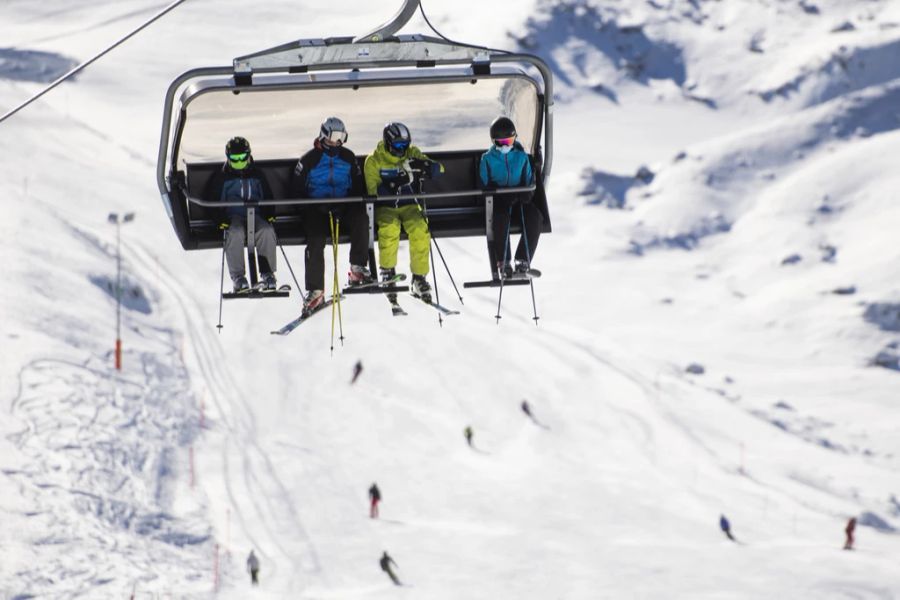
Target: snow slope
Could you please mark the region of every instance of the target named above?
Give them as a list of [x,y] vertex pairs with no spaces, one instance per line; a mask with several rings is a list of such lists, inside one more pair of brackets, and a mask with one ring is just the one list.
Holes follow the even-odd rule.
[[[0,128],[6,216],[0,223],[6,285],[0,293],[0,394],[3,404],[0,590],[9,597],[288,598],[900,598],[900,523],[898,371],[871,365],[875,355],[900,339],[891,308],[900,305],[897,187],[900,14],[896,3],[865,1],[472,2],[425,3],[430,16],[446,36],[503,46],[518,42],[553,62],[560,86],[551,199],[555,232],[542,240],[536,264],[546,275],[535,284],[539,326],[533,325],[531,299],[523,288],[504,292],[502,325],[495,325],[496,292],[466,290],[462,313],[438,326],[435,311],[405,299],[409,317],[394,319],[379,298],[352,297],[343,306],[344,343],[329,353],[331,320],[321,315],[282,340],[267,333],[296,315],[297,300],[226,304],[222,333],[216,331],[219,254],[181,251],[159,204],[153,175],[163,90],[178,73],[297,38],[360,33],[387,19],[397,7],[350,0],[321,5],[281,0],[254,5],[222,0],[215,5],[191,2]],[[146,0],[101,3],[15,0],[0,5],[0,109],[11,106],[38,89],[47,72],[24,77],[3,75],[12,58],[32,68],[25,50],[52,53],[43,70],[83,59],[161,7]],[[113,371],[115,236],[108,212],[138,214],[121,232],[127,294],[123,313],[124,371]],[[482,240],[447,240],[440,243],[458,282],[484,277]],[[251,591],[243,565],[250,547],[262,558],[261,586]],[[404,588],[394,588],[376,564],[385,549],[396,559]],[[365,494],[373,480],[383,489],[382,519],[368,519]],[[848,517],[860,517],[856,553],[840,552]],[[721,512],[731,519],[739,546],[717,531]],[[596,202],[610,184],[622,211]],[[457,305],[446,277],[440,287],[442,304]],[[356,360],[365,366],[359,383],[348,385]],[[295,270],[303,270],[300,249],[287,249]],[[461,436],[466,424],[476,431],[471,450]],[[540,426],[518,410],[527,398]],[[418,19],[406,31],[425,31]]]

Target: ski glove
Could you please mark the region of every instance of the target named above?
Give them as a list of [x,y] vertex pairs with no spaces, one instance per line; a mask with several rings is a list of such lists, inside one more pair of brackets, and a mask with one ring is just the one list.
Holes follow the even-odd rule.
[[218,226],[218,229],[223,231],[229,228],[231,223],[227,222],[220,222]]
[[407,171],[400,170],[397,174],[386,181],[385,182],[392,191],[394,191],[408,184],[413,180]]
[[442,166],[438,162],[428,159],[422,159],[414,158],[409,160],[410,168],[420,173],[423,179],[431,179],[438,176],[442,173]]
[[266,218],[266,221],[272,224],[274,224],[276,220],[276,217],[274,216],[270,216]]

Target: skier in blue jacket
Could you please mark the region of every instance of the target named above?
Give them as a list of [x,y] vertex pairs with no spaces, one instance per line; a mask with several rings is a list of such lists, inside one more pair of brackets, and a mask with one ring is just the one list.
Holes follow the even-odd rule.
[[[498,259],[497,268],[502,277],[524,276],[529,270],[539,239],[543,223],[542,212],[532,203],[533,193],[526,192],[517,194],[499,194],[494,197],[493,210],[493,238],[495,254]],[[529,156],[518,141],[514,123],[508,117],[497,117],[490,126],[490,134],[493,144],[482,156],[480,162],[480,182],[483,189],[530,186],[534,183],[534,174]],[[524,220],[523,226],[524,234],[520,240],[515,255],[515,272],[510,262],[509,224],[511,219]]]
[[[366,265],[368,261],[368,218],[364,204],[311,205],[303,210],[303,219],[307,240],[305,255],[305,283],[308,291],[304,310],[312,311],[324,304],[324,250],[326,239],[330,234],[329,212],[340,221],[340,233],[350,232],[350,271],[348,275],[350,285],[358,285],[372,282],[373,278]],[[290,188],[292,197],[321,199],[363,195],[364,187],[362,173],[354,153],[344,145],[348,138],[347,130],[342,120],[336,117],[329,117],[321,125],[319,134],[312,149],[302,156],[296,165],[291,179]]]

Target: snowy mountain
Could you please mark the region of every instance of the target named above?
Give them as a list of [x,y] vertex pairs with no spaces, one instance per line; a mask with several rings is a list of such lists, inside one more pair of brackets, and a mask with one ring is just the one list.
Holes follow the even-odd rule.
[[[284,339],[268,333],[297,315],[297,299],[226,304],[218,332],[219,252],[182,252],[159,202],[154,173],[164,90],[177,75],[294,39],[363,33],[393,15],[396,3],[272,1],[254,5],[224,0],[186,4],[0,127],[6,217],[0,223],[5,282],[0,298],[0,397],[3,401],[0,592],[10,598],[567,598],[900,598],[900,412],[895,401],[900,384],[900,168],[900,4],[883,0],[728,0],[425,2],[431,21],[449,38],[532,51],[552,64],[559,88],[550,203],[555,231],[543,238],[535,263],[545,274],[535,285],[538,327],[525,288],[504,291],[502,325],[495,325],[497,291],[465,290],[462,307],[444,280],[440,299],[462,311],[439,327],[434,310],[407,302],[409,317],[394,319],[378,298],[352,297],[343,305],[344,344],[329,352],[331,318],[318,316]],[[150,0],[9,2],[0,5],[0,113],[19,103],[73,64],[86,59],[163,8]],[[484,277],[484,241],[464,238],[440,243],[458,282]],[[114,370],[116,230],[106,217],[130,212],[137,217],[121,227],[124,369]],[[380,520],[368,518],[366,491],[376,480],[384,496]],[[377,565],[385,549],[396,560],[403,587],[394,587]],[[261,558],[261,585],[251,589],[244,562],[252,547]],[[857,517],[856,551],[841,551],[848,518]],[[722,514],[730,520],[738,545],[718,531]],[[302,249],[285,248],[295,271],[302,271]],[[418,15],[404,31],[427,32]],[[349,384],[356,361],[365,366],[358,382]],[[466,425],[475,431],[471,449],[462,436]],[[527,399],[536,422],[519,410]]]

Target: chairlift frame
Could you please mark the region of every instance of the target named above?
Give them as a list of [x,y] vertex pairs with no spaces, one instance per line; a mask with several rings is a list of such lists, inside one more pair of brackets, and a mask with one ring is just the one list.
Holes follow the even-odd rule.
[[[197,68],[184,73],[173,81],[166,92],[157,165],[157,182],[164,207],[184,250],[221,248],[221,235],[210,235],[210,223],[190,218],[190,206],[196,210],[243,206],[251,211],[263,206],[294,207],[312,204],[366,203],[370,221],[370,250],[374,243],[374,206],[404,199],[433,200],[443,206],[428,210],[433,237],[487,236],[492,271],[496,277],[492,245],[492,206],[494,195],[540,191],[539,206],[545,217],[544,232],[551,230],[544,189],[552,167],[553,119],[553,86],[551,68],[538,56],[490,49],[417,34],[394,35],[418,8],[419,0],[407,0],[393,20],[364,36],[298,40],[234,59],[231,66]],[[440,82],[475,81],[490,78],[525,78],[535,86],[537,99],[532,150],[535,166],[535,185],[495,190],[462,189],[397,196],[362,196],[317,200],[305,198],[279,198],[255,202],[219,202],[206,199],[189,186],[189,174],[178,169],[179,152],[188,115],[187,108],[191,101],[207,93],[264,93],[268,91],[357,88],[361,86],[416,86]],[[301,227],[287,218],[278,239],[284,246],[306,243]],[[251,281],[255,283],[255,264],[250,266]],[[471,205],[481,197],[484,204]],[[283,157],[295,163],[298,157]],[[369,260],[374,264],[374,252]]]

